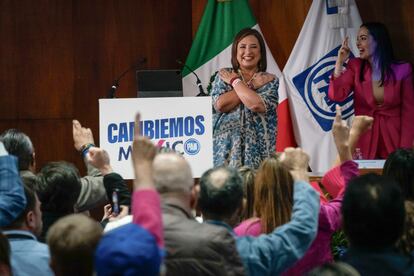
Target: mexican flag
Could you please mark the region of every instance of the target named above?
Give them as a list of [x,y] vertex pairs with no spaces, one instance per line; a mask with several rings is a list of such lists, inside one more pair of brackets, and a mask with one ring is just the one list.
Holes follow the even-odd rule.
[[[185,64],[195,72],[199,77],[205,92],[209,94],[210,90],[209,85],[212,80],[215,73],[220,69],[226,67],[231,67],[231,50],[232,42],[236,34],[243,28],[253,28],[261,32],[260,28],[251,10],[247,0],[208,0],[205,10],[188,56]],[[182,72],[183,78],[183,92],[184,96],[194,96],[198,94],[199,90],[196,84],[196,77],[185,67]],[[277,149],[280,150],[279,143],[285,145],[289,145],[295,141],[287,142],[280,138],[286,136],[293,140],[292,128],[287,129],[285,124],[289,124],[290,119],[286,119],[285,115],[279,114],[278,135]],[[281,72],[266,43],[267,59],[267,72],[274,74],[280,78]],[[284,110],[286,113],[286,104],[281,104],[287,99],[286,94],[283,95],[279,94],[279,100],[280,106],[284,106]]]

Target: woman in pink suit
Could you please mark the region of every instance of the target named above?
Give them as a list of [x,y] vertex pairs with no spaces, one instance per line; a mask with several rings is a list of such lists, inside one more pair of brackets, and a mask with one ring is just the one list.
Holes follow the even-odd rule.
[[341,66],[349,56],[348,38],[345,39],[339,51],[334,72],[330,82],[328,97],[334,101],[342,101],[353,91],[355,115],[367,115],[374,118],[372,129],[361,137],[357,146],[360,150],[364,159],[386,159],[389,154],[399,148],[412,146],[414,138],[414,93],[412,68],[410,64],[395,61],[391,43],[387,29],[382,23],[364,23],[360,28],[357,38],[357,47],[359,51],[360,57],[350,59],[344,71]]

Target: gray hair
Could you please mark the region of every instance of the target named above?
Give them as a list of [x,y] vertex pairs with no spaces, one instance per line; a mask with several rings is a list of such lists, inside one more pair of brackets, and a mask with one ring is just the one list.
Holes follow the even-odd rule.
[[158,154],[155,158],[153,164],[154,172],[154,179],[156,188],[160,194],[167,193],[175,192],[180,193],[189,193],[193,185],[193,178],[192,174],[191,169],[187,161],[180,155],[176,153],[171,152],[169,153],[164,153]]
[[19,170],[27,170],[32,162],[33,160],[33,156],[34,150],[32,142],[30,138],[24,133],[16,129],[9,129],[5,131],[0,135],[0,141],[2,141],[5,147],[9,154],[15,155],[18,159],[19,166]]

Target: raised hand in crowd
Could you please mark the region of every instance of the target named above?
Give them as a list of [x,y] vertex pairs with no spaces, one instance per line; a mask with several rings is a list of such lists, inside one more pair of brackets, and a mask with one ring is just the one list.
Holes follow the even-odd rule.
[[309,160],[309,156],[300,148],[290,148],[285,149],[280,158],[282,162],[290,171],[295,181],[296,180],[301,180],[309,182],[309,176],[307,171]]
[[[348,141],[349,149],[352,155],[355,151],[356,146],[362,134],[363,134],[372,127],[373,121],[373,117],[368,116],[364,115],[357,115],[359,116],[355,116],[352,122],[351,127],[349,131],[349,136]],[[333,165],[334,166],[336,166],[340,164],[344,160],[340,160],[340,156],[338,155]],[[339,155],[339,150],[338,153]]]
[[134,189],[153,188],[154,186],[154,182],[152,172],[153,171],[152,164],[156,154],[157,150],[154,144],[147,138],[140,135],[140,114],[137,112],[135,120],[134,137],[132,149],[132,158],[135,175],[134,185]]
[[92,132],[90,128],[86,128],[82,127],[82,126],[78,120],[73,120],[72,122],[73,130],[73,134],[74,146],[77,151],[82,151],[82,148],[87,146],[90,145],[94,145],[94,140]]
[[110,164],[110,159],[108,153],[104,150],[100,148],[96,147],[90,147],[86,156],[87,161],[93,166],[99,170],[104,177],[103,182],[107,196],[112,202],[114,204],[112,197],[115,190],[117,191],[117,200],[116,204],[119,204],[119,210],[113,210],[111,204],[104,205],[104,215],[102,221],[106,220],[111,221],[121,219],[129,214],[130,194],[126,184],[123,179],[119,174],[113,172],[112,166]]
[[338,105],[336,105],[336,114],[333,125],[332,130],[332,132],[337,150],[338,150],[339,158],[342,163],[347,160],[352,160],[352,156],[351,151],[349,145],[349,141],[350,131],[348,126],[347,125],[346,121],[342,120],[341,107]]
[[104,150],[100,148],[96,147],[90,147],[86,156],[88,162],[93,166],[99,170],[104,177],[105,175],[113,172],[113,170],[110,164],[110,159],[108,153]]

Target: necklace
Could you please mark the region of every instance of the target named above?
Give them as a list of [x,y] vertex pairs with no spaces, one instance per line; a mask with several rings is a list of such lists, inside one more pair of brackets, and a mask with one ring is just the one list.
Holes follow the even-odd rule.
[[246,81],[242,72],[239,68],[238,71],[238,73],[241,77],[243,82],[250,88],[254,90],[254,87],[252,82],[256,76],[257,72],[254,73],[250,79]]

